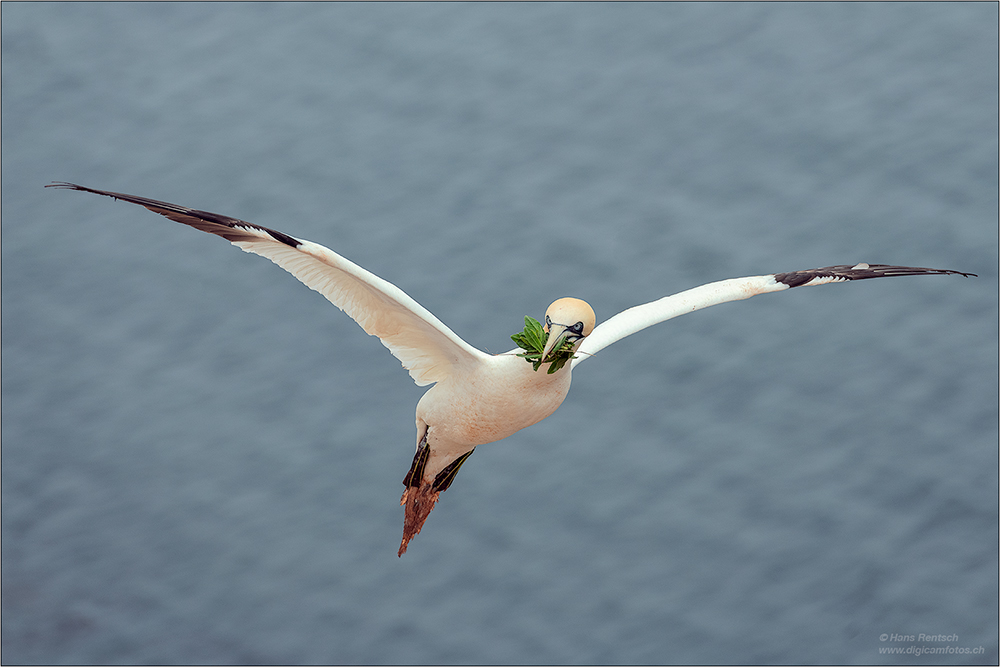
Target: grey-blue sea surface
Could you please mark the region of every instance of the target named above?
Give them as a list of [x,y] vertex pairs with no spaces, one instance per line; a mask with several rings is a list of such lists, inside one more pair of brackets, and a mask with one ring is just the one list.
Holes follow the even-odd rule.
[[[997,663],[997,575],[997,4],[20,4],[2,3],[2,121],[2,661],[12,663]],[[146,196],[238,217],[324,244],[404,289],[470,343],[496,353],[512,347],[508,337],[560,295],[582,296],[603,320],[625,308],[718,279],[864,261],[967,270],[980,276],[895,278],[767,295],[687,315],[622,340],[579,367],[567,402],[547,421],[475,452],[401,560],[401,483],[414,449],[413,408],[422,393],[379,342],[275,265],[130,204],[42,187],[53,179]]]

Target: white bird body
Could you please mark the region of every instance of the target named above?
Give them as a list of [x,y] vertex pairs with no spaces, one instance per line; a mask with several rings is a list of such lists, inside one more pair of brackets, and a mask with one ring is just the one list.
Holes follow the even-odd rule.
[[[863,263],[718,281],[628,309],[595,327],[594,311],[580,299],[565,298],[555,301],[546,312],[544,350],[536,350],[536,365],[519,355],[520,349],[494,356],[469,345],[403,291],[321,245],[234,218],[131,195],[98,190],[67,183],[55,183],[48,186],[86,191],[138,204],[178,222],[221,236],[244,250],[268,258],[317,291],[379,339],[400,360],[418,386],[433,385],[419,401],[416,409],[417,449],[410,470],[402,482],[406,487],[400,503],[406,506],[400,556],[422,526],[441,493],[448,488],[462,463],[476,446],[500,440],[551,415],[561,405],[570,388],[572,369],[610,344],[654,324],[713,305],[796,287],[888,276],[957,274],[972,275],[956,271]],[[553,361],[561,354],[575,354],[569,364]]]
[[432,454],[423,477],[429,481],[456,457],[479,445],[497,441],[538,422],[552,414],[562,403],[570,389],[571,369],[567,367],[557,373],[536,372],[521,358],[511,353],[489,356],[479,362],[455,369],[452,376],[436,384],[423,395],[416,407],[416,422],[419,439],[425,430]]

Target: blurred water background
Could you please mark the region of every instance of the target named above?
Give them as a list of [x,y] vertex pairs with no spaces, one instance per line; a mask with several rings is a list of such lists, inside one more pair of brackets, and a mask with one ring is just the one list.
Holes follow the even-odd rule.
[[[393,4],[9,3],[2,4],[2,483],[3,663],[997,663],[997,257],[998,175],[997,4]],[[395,557],[403,522],[398,500],[414,447],[413,409],[421,393],[386,350],[339,311],[270,263],[141,209],[83,193],[43,190],[54,179],[142,195],[243,218],[328,246],[403,288],[471,343],[497,353],[512,347],[508,337],[559,295],[583,296],[603,319],[627,307],[713,280],[861,261],[961,269],[981,276],[892,279],[795,291],[709,309],[638,333],[578,368],[569,398],[552,418],[505,441],[477,449],[402,560]],[[879,649],[915,645],[983,652],[889,657]],[[954,642],[879,640],[889,635],[956,635]]]

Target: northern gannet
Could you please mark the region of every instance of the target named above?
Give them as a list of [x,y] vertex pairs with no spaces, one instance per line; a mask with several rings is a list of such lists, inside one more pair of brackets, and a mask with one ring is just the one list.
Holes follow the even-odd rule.
[[433,385],[416,404],[416,453],[403,482],[405,489],[400,502],[405,508],[403,538],[397,555],[401,556],[467,458],[478,445],[497,441],[546,418],[558,408],[568,393],[573,368],[612,343],[652,325],[709,306],[791,288],[890,276],[931,275],[977,275],[958,271],[862,263],[731,279],[711,283],[627,309],[597,326],[594,311],[585,301],[570,297],[557,299],[546,310],[542,349],[534,349],[534,363],[528,350],[517,349],[498,355],[487,354],[468,344],[402,290],[323,246],[238,219],[141,197],[59,182],[45,186],[90,192],[137,204],[170,219],[219,236],[244,250],[270,259],[330,301],[383,343],[401,362],[418,386]]

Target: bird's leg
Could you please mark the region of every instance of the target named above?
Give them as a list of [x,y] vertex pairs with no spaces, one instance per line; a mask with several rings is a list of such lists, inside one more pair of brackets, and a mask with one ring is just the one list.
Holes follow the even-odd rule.
[[430,457],[430,447],[427,443],[427,430],[425,430],[419,444],[409,471],[403,481],[406,488],[401,498],[401,505],[405,506],[403,536],[398,554],[399,557],[406,551],[409,541],[419,533],[429,514],[433,509],[441,493],[447,489],[453,481],[460,467],[474,450],[471,450],[457,458],[437,474],[433,482],[429,483],[422,481],[427,462]]
[[403,483],[407,488],[407,492],[410,487],[419,487],[422,479],[425,467],[430,455],[430,449],[426,441],[426,430],[419,444],[410,468],[407,474],[404,478]]
[[433,489],[439,492],[443,492],[449,488],[461,466],[472,453],[475,450],[473,449],[462,455],[447,466],[440,472],[436,476],[432,486]]

